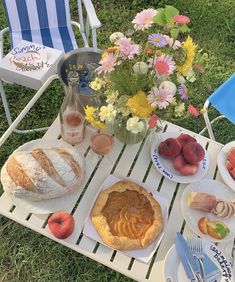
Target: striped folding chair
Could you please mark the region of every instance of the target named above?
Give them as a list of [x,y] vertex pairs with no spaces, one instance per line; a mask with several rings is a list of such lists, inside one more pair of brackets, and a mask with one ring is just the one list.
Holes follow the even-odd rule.
[[[204,105],[204,118],[206,125],[206,127],[199,133],[202,134],[207,130],[209,135],[211,139],[215,140],[214,131],[213,133],[212,125],[218,120],[224,118],[226,118],[234,124],[235,124],[235,74],[233,74],[230,78],[223,83],[218,89],[216,89],[214,93],[210,95],[210,96],[206,101]],[[208,113],[208,107],[211,105],[219,111],[222,114],[212,120],[210,120]]]
[[[77,0],[78,16],[80,22],[71,21],[70,13],[69,0],[3,0],[3,5],[5,9],[5,13],[8,24],[8,27],[0,31],[0,59],[4,58],[4,46],[3,42],[5,33],[9,31],[10,33],[11,48],[13,49],[20,41],[24,40],[61,50],[65,53],[78,47],[73,31],[72,26],[79,28],[83,44],[81,47],[89,47],[89,42],[91,42],[91,47],[97,49],[96,29],[101,25],[98,19],[93,5],[91,0]],[[13,127],[15,132],[22,133],[38,130],[45,130],[46,128],[33,129],[27,130],[17,130],[16,127],[22,119],[18,119],[17,124],[14,120],[14,126],[12,126],[12,121],[1,78],[0,79],[0,88],[1,96],[4,108],[9,125]],[[24,117],[32,106],[53,80],[59,78],[56,74],[48,79],[46,83],[38,90],[33,99],[24,109]],[[89,37],[91,33],[91,40]]]

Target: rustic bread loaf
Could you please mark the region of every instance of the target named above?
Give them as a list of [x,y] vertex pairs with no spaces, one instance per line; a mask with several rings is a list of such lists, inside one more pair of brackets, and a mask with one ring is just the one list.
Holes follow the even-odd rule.
[[61,196],[78,189],[84,177],[84,167],[83,158],[77,153],[76,149],[55,147],[55,148],[46,149],[42,148],[36,148],[31,151],[19,151],[12,154],[7,161],[3,172],[2,173],[1,178],[4,190],[9,193],[17,197],[23,198],[35,201],[46,199],[49,199]]

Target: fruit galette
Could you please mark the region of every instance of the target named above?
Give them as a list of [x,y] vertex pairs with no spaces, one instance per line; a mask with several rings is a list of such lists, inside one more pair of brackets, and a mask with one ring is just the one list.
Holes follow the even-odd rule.
[[124,250],[133,249],[144,248],[148,246],[153,242],[163,229],[163,218],[160,204],[153,198],[151,194],[142,187],[137,184],[127,180],[121,180],[99,194],[91,214],[93,224],[104,242],[108,245],[116,249],[126,249]]
[[191,136],[187,134],[182,134],[176,138],[169,138],[159,144],[158,151],[159,155],[167,159],[172,160],[173,166],[179,173],[183,175],[188,176],[196,174],[199,168],[199,162],[204,158],[205,154],[203,147],[198,143],[197,143],[196,139]]

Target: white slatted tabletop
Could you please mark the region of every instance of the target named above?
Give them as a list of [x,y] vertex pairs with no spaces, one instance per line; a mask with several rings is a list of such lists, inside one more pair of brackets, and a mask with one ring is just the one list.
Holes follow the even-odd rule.
[[[64,240],[57,239],[51,235],[47,225],[47,220],[49,215],[44,215],[30,214],[28,211],[13,205],[11,200],[6,193],[2,194],[0,200],[0,213],[5,216],[76,251],[134,279],[138,281],[152,281],[163,282],[163,264],[165,255],[174,242],[176,232],[180,231],[187,236],[194,234],[186,224],[181,213],[180,201],[182,193],[187,184],[179,184],[171,181],[163,177],[156,169],[152,163],[150,155],[150,143],[148,139],[141,143],[133,145],[125,145],[116,139],[114,147],[112,151],[107,157],[112,160],[113,167],[102,167],[102,161],[105,162],[105,156],[98,167],[91,164],[93,154],[89,147],[89,142],[91,131],[87,129],[85,141],[77,146],[80,151],[84,154],[86,162],[86,175],[85,180],[80,190],[78,190],[73,202],[67,211],[73,214],[75,221],[75,229],[72,235],[68,238]],[[109,174],[113,174],[123,176],[129,176],[139,181],[144,182],[161,193],[168,201],[170,205],[168,223],[164,235],[160,244],[149,263],[143,263],[120,252],[98,243],[82,234],[84,224],[89,214],[97,190],[105,179]],[[210,165],[205,178],[215,179],[223,181],[217,169],[217,156],[223,145],[208,139],[202,136],[197,135],[197,138],[202,146],[207,150]],[[57,118],[42,139],[46,140],[59,138],[60,134],[59,120]],[[166,122],[164,131],[180,131],[192,133],[184,129]],[[218,245],[223,249],[228,246],[232,249],[233,241],[229,243]]]

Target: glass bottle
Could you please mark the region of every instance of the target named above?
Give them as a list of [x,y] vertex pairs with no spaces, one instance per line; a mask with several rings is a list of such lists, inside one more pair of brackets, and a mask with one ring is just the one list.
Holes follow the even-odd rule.
[[79,74],[75,71],[69,72],[68,79],[69,83],[68,84],[68,92],[63,101],[60,111],[61,137],[62,135],[63,140],[72,145],[78,144],[83,141],[85,132],[85,119],[81,111],[83,108],[80,101],[79,93],[78,89],[79,79]]

